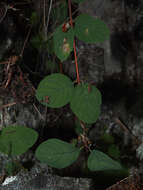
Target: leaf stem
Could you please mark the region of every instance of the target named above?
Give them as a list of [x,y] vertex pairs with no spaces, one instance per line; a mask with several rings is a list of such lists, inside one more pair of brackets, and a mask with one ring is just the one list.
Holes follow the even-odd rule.
[[[76,44],[74,39],[73,46],[74,50],[74,54],[76,69],[77,79],[78,85],[80,83],[79,72],[77,60],[76,48]],[[69,16],[70,18],[70,24],[73,29],[73,24],[72,15],[71,4],[71,0],[68,0]]]

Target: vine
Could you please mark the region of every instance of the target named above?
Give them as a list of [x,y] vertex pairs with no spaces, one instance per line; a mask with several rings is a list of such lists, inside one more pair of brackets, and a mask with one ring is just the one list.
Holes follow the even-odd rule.
[[[79,71],[77,59],[76,46],[75,37],[87,43],[92,43],[103,42],[109,38],[110,33],[108,28],[106,24],[101,20],[97,18],[96,19],[86,14],[82,14],[76,17],[73,25],[71,2],[71,0],[68,0],[69,20],[56,27],[54,32],[46,42],[44,39],[44,43],[47,43],[47,47],[51,40],[53,47],[51,45],[51,52],[55,54],[60,61],[60,69],[61,73],[56,73],[46,76],[39,84],[36,90],[36,97],[39,102],[45,106],[52,108],[59,108],[69,104],[72,111],[78,119],[82,130],[78,135],[77,143],[71,144],[58,139],[50,139],[40,144],[37,149],[35,153],[36,158],[42,162],[46,163],[50,166],[59,169],[64,168],[70,165],[76,161],[82,149],[85,149],[89,154],[88,158],[87,163],[89,170],[93,171],[114,170],[121,170],[122,168],[121,164],[117,161],[113,160],[106,154],[96,149],[92,150],[90,148],[90,142],[87,136],[87,125],[95,123],[100,115],[102,99],[100,91],[93,85],[80,81]],[[34,145],[38,137],[38,133],[32,129],[26,127],[20,126],[9,126],[2,130],[0,137],[0,151],[10,156],[14,156],[21,155]],[[76,78],[77,84],[76,84],[68,77],[62,73],[62,62],[67,59],[72,51],[74,51],[74,55],[77,79]],[[79,3],[84,0],[73,0],[72,3]],[[80,140],[83,144],[78,148],[77,145]],[[7,81],[5,85],[8,86],[9,82]],[[23,56],[24,47],[21,54]],[[45,22],[45,16],[44,18],[44,24]]]

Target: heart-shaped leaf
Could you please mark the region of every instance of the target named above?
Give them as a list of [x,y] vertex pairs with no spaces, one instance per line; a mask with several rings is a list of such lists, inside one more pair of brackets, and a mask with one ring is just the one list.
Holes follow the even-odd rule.
[[97,150],[93,150],[90,154],[88,158],[88,168],[92,171],[97,171],[112,170],[121,170],[122,168],[120,164],[121,163],[117,163],[119,162],[113,160],[107,155],[102,152]]
[[40,102],[44,105],[45,105],[52,108],[58,108],[63,106],[69,103],[71,99],[73,90],[74,88],[72,81],[66,76],[62,74],[56,73],[54,74],[52,74],[44,78],[40,83],[36,92],[36,96],[39,101]]
[[0,151],[4,153],[9,155],[14,156],[22,154],[28,150],[36,141],[38,137],[38,133],[35,131],[33,129],[22,126],[9,126],[5,128],[4,128],[1,133],[0,136]]
[[103,42],[108,39],[109,39],[109,30],[106,24],[101,20],[97,18],[95,19],[94,17],[90,16],[87,14],[80,14],[75,20],[75,26],[74,31],[75,29],[75,34],[79,40],[81,40],[88,43],[92,43]]
[[54,50],[57,57],[62,61],[66,60],[67,58],[70,54],[73,49],[74,32],[74,31],[71,27],[67,32],[63,32],[62,30],[62,26],[60,26],[55,30],[53,38],[54,42]]
[[78,158],[80,151],[81,150],[77,148],[71,144],[68,143],[60,140],[58,139],[50,139],[40,144],[36,151],[36,155],[37,159],[38,159],[42,162],[47,163],[49,166],[54,167],[59,169],[64,168],[70,165]]
[[71,101],[70,102],[70,106],[72,110],[79,119],[86,123],[90,124],[95,122],[98,118],[100,113],[101,105],[101,94],[99,90],[94,86],[90,85],[86,83],[85,84],[81,84],[75,87],[72,97]]

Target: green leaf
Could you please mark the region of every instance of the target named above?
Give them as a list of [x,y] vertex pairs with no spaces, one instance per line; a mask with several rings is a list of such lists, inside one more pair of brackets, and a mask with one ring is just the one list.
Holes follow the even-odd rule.
[[122,166],[118,162],[113,160],[107,155],[102,152],[97,150],[93,150],[90,154],[88,158],[88,168],[92,171],[97,171],[112,170],[121,170],[122,168]]
[[38,137],[38,133],[35,131],[33,129],[22,126],[8,126],[2,130],[2,132],[0,136],[0,151],[11,156],[21,155],[22,154],[28,150],[36,141]]
[[52,108],[58,108],[63,106],[69,103],[71,99],[73,90],[74,90],[73,84],[71,80],[66,76],[62,74],[56,73],[54,73],[44,78],[40,83],[36,92],[36,96],[39,101],[40,102],[44,105],[45,105]]
[[[101,94],[99,90],[94,86],[89,86],[86,82],[85,84],[81,84],[75,87],[70,104],[70,106],[72,110],[79,119],[86,123],[90,124],[95,122],[98,118],[100,113],[101,105]],[[90,91],[89,89],[90,87]]]
[[106,24],[101,20],[97,18],[92,17],[87,14],[80,14],[75,20],[75,34],[79,40],[81,40],[88,43],[92,43],[103,42],[108,39],[109,39],[109,30]]
[[59,27],[58,27],[54,33],[53,39],[54,41],[54,50],[57,57],[62,61],[66,60],[70,54],[73,49],[74,32],[74,31],[71,27],[67,32],[63,32],[62,30],[62,26],[61,26]]
[[47,163],[49,166],[60,169],[63,168],[64,168],[70,165],[78,158],[80,151],[81,150],[77,148],[73,145],[66,142],[62,141],[58,139],[50,139],[40,144],[36,151],[36,155],[37,159],[44,163]]

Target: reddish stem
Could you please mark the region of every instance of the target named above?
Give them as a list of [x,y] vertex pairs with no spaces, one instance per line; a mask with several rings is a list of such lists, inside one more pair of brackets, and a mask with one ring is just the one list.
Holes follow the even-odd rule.
[[63,66],[61,62],[59,64],[60,72],[62,75],[63,71]]
[[[77,60],[76,50],[76,46],[75,39],[73,43],[74,53],[75,61],[76,69],[77,79],[78,85],[80,83],[79,72]],[[73,29],[73,24],[72,15],[71,4],[71,0],[68,0],[69,16],[70,18],[70,24]]]
[[76,46],[75,41],[74,39],[73,49],[74,47],[74,53],[75,61],[76,69],[77,79],[78,85],[80,83],[79,72],[77,60],[76,50]]

